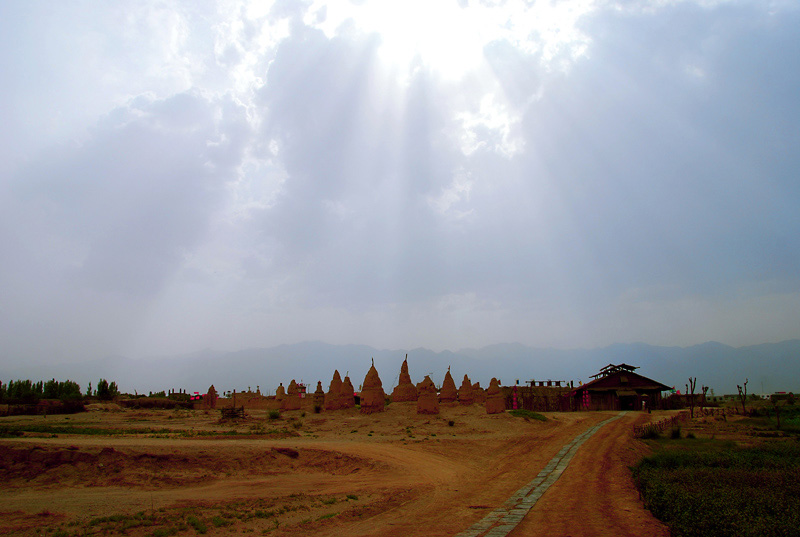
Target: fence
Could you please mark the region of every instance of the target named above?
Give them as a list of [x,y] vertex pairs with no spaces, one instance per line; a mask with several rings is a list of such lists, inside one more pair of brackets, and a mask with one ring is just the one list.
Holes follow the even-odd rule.
[[689,419],[690,415],[688,411],[681,411],[681,412],[671,417],[663,419],[657,422],[653,422],[642,425],[633,425],[633,435],[637,438],[641,438],[653,433],[653,432],[660,433],[668,429],[674,428],[677,423]]

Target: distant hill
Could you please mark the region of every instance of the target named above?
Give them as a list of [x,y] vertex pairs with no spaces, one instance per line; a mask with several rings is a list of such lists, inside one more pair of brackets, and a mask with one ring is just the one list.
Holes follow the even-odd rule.
[[258,385],[263,393],[273,393],[280,383],[287,385],[292,378],[310,384],[312,391],[320,380],[326,391],[335,368],[343,376],[348,373],[357,390],[363,380],[373,358],[387,393],[396,385],[402,361],[407,353],[412,381],[419,382],[428,373],[437,385],[441,383],[448,366],[458,386],[465,374],[485,387],[493,376],[508,384],[534,379],[585,382],[602,367],[611,363],[625,363],[639,367],[639,373],[682,390],[690,375],[697,378],[698,386],[709,385],[717,395],[736,392],[736,386],[749,377],[748,392],[753,393],[783,391],[800,392],[800,340],[736,348],[714,342],[687,347],[661,347],[642,343],[614,344],[603,348],[566,350],[530,347],[516,343],[491,345],[477,349],[435,352],[426,348],[385,350],[362,345],[330,345],[319,341],[229,352],[206,350],[190,354],[147,359],[112,357],[90,362],[27,367],[23,364],[0,368],[0,379],[70,379],[80,383],[84,390],[88,381],[95,385],[99,377],[117,381],[123,391],[144,393],[172,388],[203,392],[213,383],[218,391],[255,389]]

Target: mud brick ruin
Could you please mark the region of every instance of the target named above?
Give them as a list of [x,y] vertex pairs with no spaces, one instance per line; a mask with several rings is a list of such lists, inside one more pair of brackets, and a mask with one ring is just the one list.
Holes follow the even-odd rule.
[[339,396],[339,408],[346,409],[355,407],[355,390],[348,375],[346,375],[342,383]]
[[450,372],[449,366],[445,375],[443,383],[439,393],[439,402],[443,404],[453,403],[457,402],[458,394],[454,381]]
[[321,381],[318,381],[317,387],[314,393],[313,398],[313,402],[315,409],[320,409],[324,408],[325,398],[325,393],[322,387]]
[[492,378],[488,389],[486,395],[485,407],[488,414],[502,413],[506,410],[505,405],[505,398],[500,389],[499,383],[496,378]]
[[281,402],[281,410],[299,410],[301,407],[301,403],[300,392],[298,387],[296,381],[292,379],[286,392],[286,395]]
[[439,400],[436,388],[430,377],[426,375],[423,381],[417,385],[418,396],[417,403],[417,413],[422,414],[439,414]]
[[382,383],[380,379],[373,362],[365,378],[360,396],[360,412],[366,414],[384,411],[385,407],[386,396],[382,387]]
[[325,395],[325,410],[336,410],[340,408],[340,395],[342,387],[342,381],[338,370],[335,370],[328,391]]
[[458,400],[460,404],[467,406],[473,404],[474,400],[474,392],[473,387],[467,375],[465,374],[461,385],[458,391]]
[[407,355],[401,366],[398,384],[393,390],[391,397],[392,402],[400,402],[417,401],[417,389],[411,380],[408,368]]
[[485,391],[481,387],[479,381],[472,385],[473,391],[474,403],[479,404],[485,404],[486,395]]

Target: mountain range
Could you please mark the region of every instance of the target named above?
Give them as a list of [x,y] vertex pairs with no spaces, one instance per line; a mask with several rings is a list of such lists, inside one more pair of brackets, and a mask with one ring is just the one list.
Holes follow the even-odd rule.
[[654,346],[643,343],[619,343],[600,348],[567,350],[531,347],[516,343],[490,345],[485,347],[436,352],[425,348],[386,350],[363,345],[335,345],[319,342],[309,342],[235,351],[205,350],[189,354],[146,359],[137,359],[119,356],[79,363],[29,366],[22,364],[7,364],[0,366],[0,380],[35,379],[75,380],[84,388],[90,381],[94,386],[100,378],[116,381],[122,391],[144,393],[171,389],[204,392],[213,383],[219,392],[260,389],[263,394],[273,394],[280,383],[286,385],[293,379],[309,384],[312,392],[319,380],[326,391],[336,368],[343,377],[348,373],[355,388],[359,388],[373,360],[388,394],[397,383],[401,363],[407,354],[412,381],[419,382],[428,374],[440,386],[448,367],[458,386],[466,373],[472,382],[479,381],[485,388],[492,377],[496,377],[505,385],[533,380],[560,380],[587,383],[604,365],[625,363],[639,367],[638,373],[682,391],[690,376],[697,378],[698,392],[701,385],[709,386],[716,395],[736,393],[739,385],[749,378],[748,393],[772,393],[778,391],[800,392],[800,339],[736,348],[713,341],[689,347]]

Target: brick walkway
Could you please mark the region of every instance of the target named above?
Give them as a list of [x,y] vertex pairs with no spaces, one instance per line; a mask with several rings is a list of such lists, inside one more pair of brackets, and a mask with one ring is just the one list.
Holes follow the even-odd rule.
[[481,520],[455,537],[504,537],[517,526],[544,493],[561,475],[580,446],[590,437],[606,424],[622,417],[625,413],[621,413],[616,416],[608,419],[590,428],[576,437],[562,448],[549,462],[532,481],[521,488],[506,501],[503,506],[494,510]]

